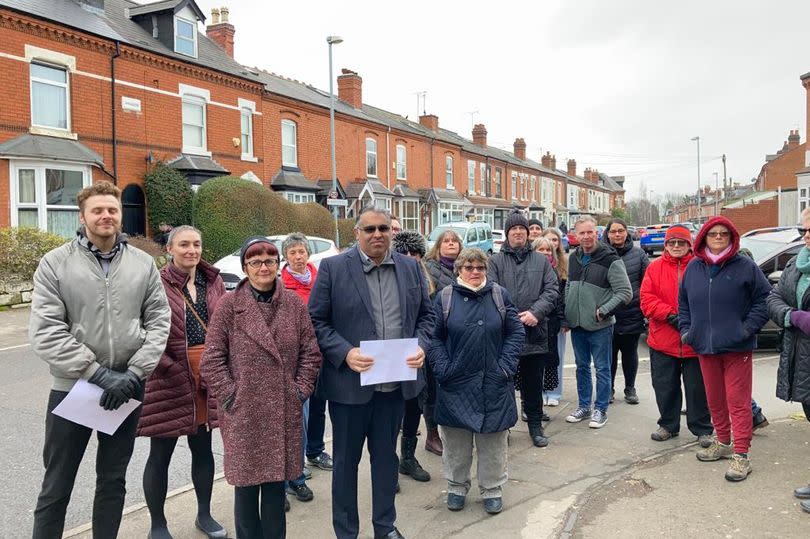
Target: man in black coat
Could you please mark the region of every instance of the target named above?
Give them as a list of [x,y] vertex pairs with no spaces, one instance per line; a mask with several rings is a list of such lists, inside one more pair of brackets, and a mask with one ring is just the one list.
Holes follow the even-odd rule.
[[510,294],[526,331],[526,340],[519,361],[521,399],[527,418],[530,436],[535,447],[544,447],[549,444],[542,427],[542,403],[543,357],[548,351],[547,324],[546,318],[554,308],[559,294],[557,277],[547,258],[533,250],[528,242],[529,222],[521,211],[515,211],[507,217],[504,228],[506,240],[500,252],[489,259],[487,279],[504,287]]
[[[354,230],[357,246],[337,256],[322,260],[316,282],[309,301],[309,309],[324,361],[318,387],[319,395],[328,401],[333,430],[332,516],[335,534],[338,539],[355,539],[360,531],[357,501],[357,474],[364,444],[367,440],[372,465],[371,474],[373,505],[372,519],[375,538],[397,539],[403,537],[396,527],[395,491],[398,478],[396,442],[404,411],[404,400],[416,397],[424,386],[423,366],[425,354],[435,323],[435,315],[429,299],[426,280],[415,259],[390,251],[391,233],[391,215],[386,209],[366,208],[359,213]],[[417,381],[360,386],[360,373],[372,368],[374,358],[362,354],[359,347],[361,341],[415,337],[420,341],[417,354],[407,359],[408,366],[418,369]]]

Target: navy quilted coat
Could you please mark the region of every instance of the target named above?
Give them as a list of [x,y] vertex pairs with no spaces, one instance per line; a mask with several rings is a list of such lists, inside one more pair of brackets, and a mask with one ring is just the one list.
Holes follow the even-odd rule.
[[517,370],[519,354],[524,344],[525,333],[509,294],[502,288],[507,313],[503,322],[492,297],[492,282],[488,284],[477,293],[454,283],[450,312],[446,323],[443,314],[440,293],[434,300],[437,322],[427,353],[427,358],[437,382],[437,392],[434,418],[437,424],[482,433],[502,432],[516,424],[517,417],[513,378]]

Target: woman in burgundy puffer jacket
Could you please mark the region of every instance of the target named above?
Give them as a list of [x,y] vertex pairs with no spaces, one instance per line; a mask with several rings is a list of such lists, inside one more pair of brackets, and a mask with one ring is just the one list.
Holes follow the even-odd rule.
[[155,370],[147,380],[143,408],[138,427],[138,435],[151,437],[150,452],[144,471],[143,484],[146,501],[151,517],[150,539],[171,539],[163,509],[168,487],[168,469],[174,449],[180,436],[186,435],[192,455],[192,478],[198,503],[198,511],[195,526],[210,538],[223,538],[227,536],[226,530],[209,514],[215,467],[211,446],[211,430],[217,426],[216,403],[200,380],[200,363],[209,322],[220,299],[226,292],[218,269],[201,259],[201,236],[198,230],[190,226],[180,226],[172,230],[168,238],[167,249],[173,259],[160,272],[171,310],[171,329],[165,350]]

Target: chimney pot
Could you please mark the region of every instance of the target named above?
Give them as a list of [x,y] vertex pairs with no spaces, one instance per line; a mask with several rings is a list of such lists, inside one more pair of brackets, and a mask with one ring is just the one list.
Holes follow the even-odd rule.
[[547,168],[551,168],[551,163],[550,165],[551,159],[550,152],[547,151],[544,155],[541,156],[541,165]]
[[355,72],[349,69],[343,68],[337,79],[338,85],[338,97],[353,107],[358,110],[362,108],[362,78]]
[[556,170],[556,155],[551,155],[550,160],[550,167],[551,169]]
[[487,131],[484,124],[476,124],[473,129],[472,133],[473,137],[473,142],[478,145],[483,147],[487,147]]
[[223,6],[220,10],[221,16],[221,22],[224,23],[228,23],[229,21],[229,9],[227,6]]
[[206,27],[206,36],[213,41],[232,58],[234,57],[234,43],[235,27],[228,22],[229,9],[225,6],[218,9],[214,7],[211,11],[212,15],[212,23]]
[[211,12],[211,16],[212,20],[211,23],[212,25],[221,23],[220,22],[220,10],[217,8],[212,8]]

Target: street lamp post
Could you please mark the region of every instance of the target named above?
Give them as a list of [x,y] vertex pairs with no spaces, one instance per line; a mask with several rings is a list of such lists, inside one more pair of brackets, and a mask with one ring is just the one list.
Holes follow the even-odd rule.
[[697,147],[697,197],[696,201],[697,203],[697,224],[700,224],[702,211],[701,210],[700,195],[701,191],[700,178],[700,136],[695,136],[690,140],[696,141]]
[[[344,40],[338,36],[327,36],[329,63],[329,82],[330,104],[330,137],[332,193],[337,193],[336,161],[335,140],[335,122],[334,118],[335,98],[333,88],[333,74],[332,45],[340,44]],[[338,205],[332,207],[334,219],[335,235],[335,242],[337,247],[340,248],[340,235],[338,225]]]

